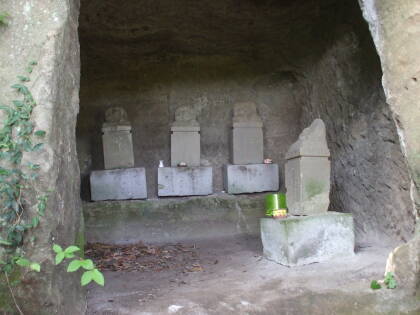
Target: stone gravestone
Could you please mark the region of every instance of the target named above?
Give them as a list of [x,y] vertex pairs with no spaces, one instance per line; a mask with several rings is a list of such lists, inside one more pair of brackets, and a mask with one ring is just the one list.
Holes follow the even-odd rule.
[[124,109],[118,107],[114,107],[107,110],[105,114],[105,122],[102,127],[103,135],[103,146],[105,170],[93,171],[90,176],[91,197],[92,201],[109,200],[147,199],[146,173],[144,168],[134,168],[134,158],[132,141],[131,126],[127,118],[127,114]]
[[185,106],[177,109],[175,113],[175,120],[172,125],[171,130],[171,166],[176,167],[181,162],[185,162],[190,167],[200,166],[200,127],[198,122],[196,119],[196,113],[193,108]]
[[105,122],[102,127],[103,137],[102,135],[103,145],[104,161],[105,169],[129,168],[134,166],[134,156],[133,151],[132,136],[131,132],[132,128],[130,123],[127,118],[127,113],[122,107],[112,107],[105,112]]
[[330,153],[327,146],[325,126],[322,120],[316,119],[311,125],[302,132],[298,139],[290,148],[286,155],[285,175],[287,192],[286,193],[287,204],[289,211],[289,217],[285,219],[262,218],[260,222],[261,226],[261,235],[265,257],[278,263],[288,266],[296,266],[325,261],[331,259],[354,255],[354,226],[352,214],[327,211],[329,206],[330,176]]
[[327,146],[325,125],[321,119],[315,119],[311,125],[302,132],[298,139],[290,148],[286,154],[285,175],[287,202],[290,214],[295,215],[307,215],[323,213],[327,212],[329,204],[330,182],[330,152]]
[[232,164],[240,165],[247,164],[258,164],[263,163],[263,129],[262,131],[263,124],[261,119],[257,112],[255,103],[251,102],[242,102],[234,105],[233,122],[232,154]]

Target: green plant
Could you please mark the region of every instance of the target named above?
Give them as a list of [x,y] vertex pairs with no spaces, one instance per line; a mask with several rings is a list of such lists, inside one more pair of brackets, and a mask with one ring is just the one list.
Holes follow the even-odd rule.
[[370,286],[372,290],[376,290],[381,289],[381,285],[379,284],[377,280],[373,280],[372,279],[371,284]]
[[386,277],[385,275],[384,283],[388,289],[393,289],[397,287],[397,282],[395,278],[393,273],[391,272],[387,272]]
[[64,259],[73,259],[69,264],[67,268],[67,272],[75,272],[81,268],[85,270],[81,277],[81,285],[84,286],[91,282],[92,280],[99,285],[104,286],[105,281],[103,275],[95,266],[91,259],[85,259],[75,256],[75,253],[80,251],[80,248],[76,246],[69,246],[64,251],[60,245],[54,244],[53,247],[54,252],[56,253],[55,260],[56,266],[63,262]]
[[0,15],[0,26],[2,25],[4,25],[2,26],[7,25],[7,19],[9,18],[9,14],[5,12],[1,12]]
[[[3,247],[5,259],[1,261],[1,271],[10,273],[14,265],[29,267],[32,270],[38,271],[39,264],[29,261],[22,257],[24,253],[21,247],[23,243],[24,234],[30,229],[37,227],[41,216],[45,214],[46,203],[48,198],[46,194],[39,194],[34,190],[33,185],[38,176],[38,171],[42,166],[29,162],[22,166],[23,153],[37,151],[42,148],[43,143],[33,143],[34,138],[41,138],[45,136],[45,131],[39,130],[35,131],[35,126],[31,119],[33,109],[36,104],[33,97],[26,84],[31,79],[27,76],[18,76],[19,82],[11,86],[21,97],[12,101],[10,105],[0,105],[0,109],[4,111],[5,115],[0,132],[0,198],[1,202],[0,215],[0,246]],[[35,214],[29,212],[33,199],[37,200]],[[29,75],[37,63],[31,61],[26,70]]]

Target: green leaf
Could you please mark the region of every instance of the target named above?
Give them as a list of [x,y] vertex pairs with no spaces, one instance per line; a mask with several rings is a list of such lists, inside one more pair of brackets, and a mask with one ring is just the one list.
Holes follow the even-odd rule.
[[67,272],[73,272],[78,270],[81,266],[81,261],[79,260],[74,260],[68,265]]
[[43,130],[39,130],[35,131],[34,135],[38,137],[44,137],[46,134],[47,133]]
[[91,259],[87,259],[85,260],[81,260],[81,265],[84,269],[89,270],[90,270],[94,269],[94,265],[92,260]]
[[36,151],[40,150],[43,146],[45,144],[41,143],[36,144],[34,147],[33,145],[32,151]]
[[64,260],[65,256],[64,252],[61,252],[57,253],[57,254],[55,258],[55,264],[57,265],[59,264]]
[[12,243],[8,241],[4,240],[0,238],[0,245],[4,245],[8,246],[12,245]]
[[82,276],[81,279],[81,285],[84,286],[91,282],[93,278],[93,274],[92,270],[88,271],[85,271]]
[[30,80],[28,77],[22,76],[19,75],[18,78],[21,82],[29,82]]
[[370,286],[372,290],[376,290],[381,289],[381,285],[375,280],[373,280],[370,285]]
[[41,268],[40,264],[34,262],[29,265],[31,266],[29,266],[31,270],[38,272],[40,272]]
[[80,249],[80,248],[76,246],[72,245],[72,246],[67,247],[64,252],[67,254],[73,253],[81,250]]
[[104,286],[105,281],[104,278],[103,274],[97,269],[96,268],[92,270],[92,279],[99,285]]
[[395,278],[393,273],[392,272],[388,272],[385,277],[384,282],[388,289],[393,289],[397,287],[397,282]]
[[23,267],[27,267],[30,266],[31,262],[30,264],[30,261],[24,258],[19,258],[16,262],[16,264]]
[[34,66],[38,64],[38,62],[36,61],[31,61],[29,64],[29,65]]
[[38,226],[39,224],[40,219],[39,218],[37,215],[36,217],[32,218],[32,227],[34,228]]
[[59,253],[63,251],[61,246],[57,244],[53,244],[53,251],[58,254]]

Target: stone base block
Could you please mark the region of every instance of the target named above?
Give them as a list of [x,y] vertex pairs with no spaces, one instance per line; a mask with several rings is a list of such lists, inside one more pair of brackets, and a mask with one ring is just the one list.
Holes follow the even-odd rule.
[[354,235],[353,218],[351,214],[340,213],[336,212],[329,212],[324,214],[298,217],[292,217],[285,219],[280,219],[264,218],[260,219],[261,229],[261,236],[264,249],[264,256],[269,259],[286,266],[299,266],[328,260],[333,258],[354,255]]
[[279,187],[279,172],[277,164],[249,164],[247,165],[226,165],[224,171],[225,190],[230,194],[252,193],[270,191],[278,191]]
[[209,195],[213,193],[213,180],[212,167],[164,167],[162,168],[158,168],[158,196],[182,196],[205,195]]
[[93,171],[90,176],[91,192],[91,198],[93,201],[108,200],[147,199],[146,173],[144,168],[130,168],[128,169],[122,169],[98,171]]

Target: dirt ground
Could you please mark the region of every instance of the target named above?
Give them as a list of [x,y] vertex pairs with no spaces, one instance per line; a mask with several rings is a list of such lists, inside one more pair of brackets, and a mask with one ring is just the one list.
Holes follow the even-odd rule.
[[413,296],[406,296],[405,292],[399,288],[393,290],[385,289],[374,291],[369,288],[371,280],[383,278],[383,273],[387,256],[391,249],[366,244],[358,246],[356,255],[327,262],[292,268],[288,268],[262,258],[261,240],[254,238],[238,237],[201,242],[185,242],[181,244],[149,245],[140,244],[136,247],[107,248],[103,245],[89,253],[104,270],[106,281],[105,287],[90,285],[88,289],[88,314],[107,314],[111,315],[140,314],[320,314],[420,314],[420,301]]

